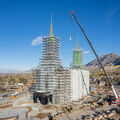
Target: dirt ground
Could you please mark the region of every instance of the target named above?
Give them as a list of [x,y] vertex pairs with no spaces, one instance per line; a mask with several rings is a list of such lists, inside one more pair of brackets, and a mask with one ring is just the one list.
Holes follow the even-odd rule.
[[43,119],[47,117],[48,117],[49,113],[40,113],[37,115],[33,117]]
[[7,108],[12,107],[12,104],[8,104],[6,105],[1,105],[0,108],[3,109]]

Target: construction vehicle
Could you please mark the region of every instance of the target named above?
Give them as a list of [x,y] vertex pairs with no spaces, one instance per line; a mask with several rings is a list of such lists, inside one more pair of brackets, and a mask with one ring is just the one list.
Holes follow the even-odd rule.
[[63,108],[65,112],[73,112],[73,110],[72,106],[68,105],[69,106],[66,106]]
[[80,28],[88,42],[94,53],[100,65],[100,66],[102,69],[106,78],[106,80],[107,86],[111,86],[109,87],[111,88],[113,93],[116,100],[116,103],[119,107],[120,105],[120,96],[117,95],[119,94],[117,94],[111,81],[108,76],[108,75],[103,66],[94,48],[93,47],[93,46],[87,36],[81,25],[76,16],[74,12],[75,11],[72,11],[70,12],[75,19]]
[[66,108],[68,112],[72,112],[73,110],[72,106],[67,106]]

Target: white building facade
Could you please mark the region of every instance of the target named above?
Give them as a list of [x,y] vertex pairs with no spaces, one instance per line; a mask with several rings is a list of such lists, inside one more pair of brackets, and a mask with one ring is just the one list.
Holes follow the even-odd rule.
[[89,94],[89,71],[77,69],[72,69],[70,70],[71,82],[71,101],[78,101],[83,97]]

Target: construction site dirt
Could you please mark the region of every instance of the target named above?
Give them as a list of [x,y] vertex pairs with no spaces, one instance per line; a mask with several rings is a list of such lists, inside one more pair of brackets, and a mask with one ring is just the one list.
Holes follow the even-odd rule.
[[[32,99],[32,94],[27,94],[23,96],[16,99],[11,99],[8,104],[8,102],[1,105],[0,106],[0,120],[7,120],[7,119],[11,120],[16,119],[21,120],[25,119],[26,120],[48,120],[48,115],[51,114],[53,120],[119,120],[120,118],[120,114],[119,107],[116,105],[114,99],[113,101],[108,100],[108,99],[110,95],[110,92],[112,96],[112,91],[110,90],[105,90],[103,85],[100,85],[98,86],[94,84],[91,84],[91,92],[86,96],[80,100],[78,101],[70,102],[66,104],[53,104],[49,103],[46,105],[44,105],[40,103],[34,103]],[[120,92],[120,88],[118,87],[116,88],[117,92]],[[9,114],[7,113],[8,111],[9,113]],[[95,90],[97,91],[92,91]],[[24,115],[23,113],[24,111]]]

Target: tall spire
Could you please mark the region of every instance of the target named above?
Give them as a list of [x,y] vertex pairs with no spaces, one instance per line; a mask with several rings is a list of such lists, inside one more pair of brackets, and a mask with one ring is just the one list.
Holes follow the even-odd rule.
[[78,32],[77,34],[77,48],[75,49],[79,49],[78,37]]
[[53,33],[52,20],[52,15],[51,17],[51,21],[50,32],[49,37],[54,37]]

